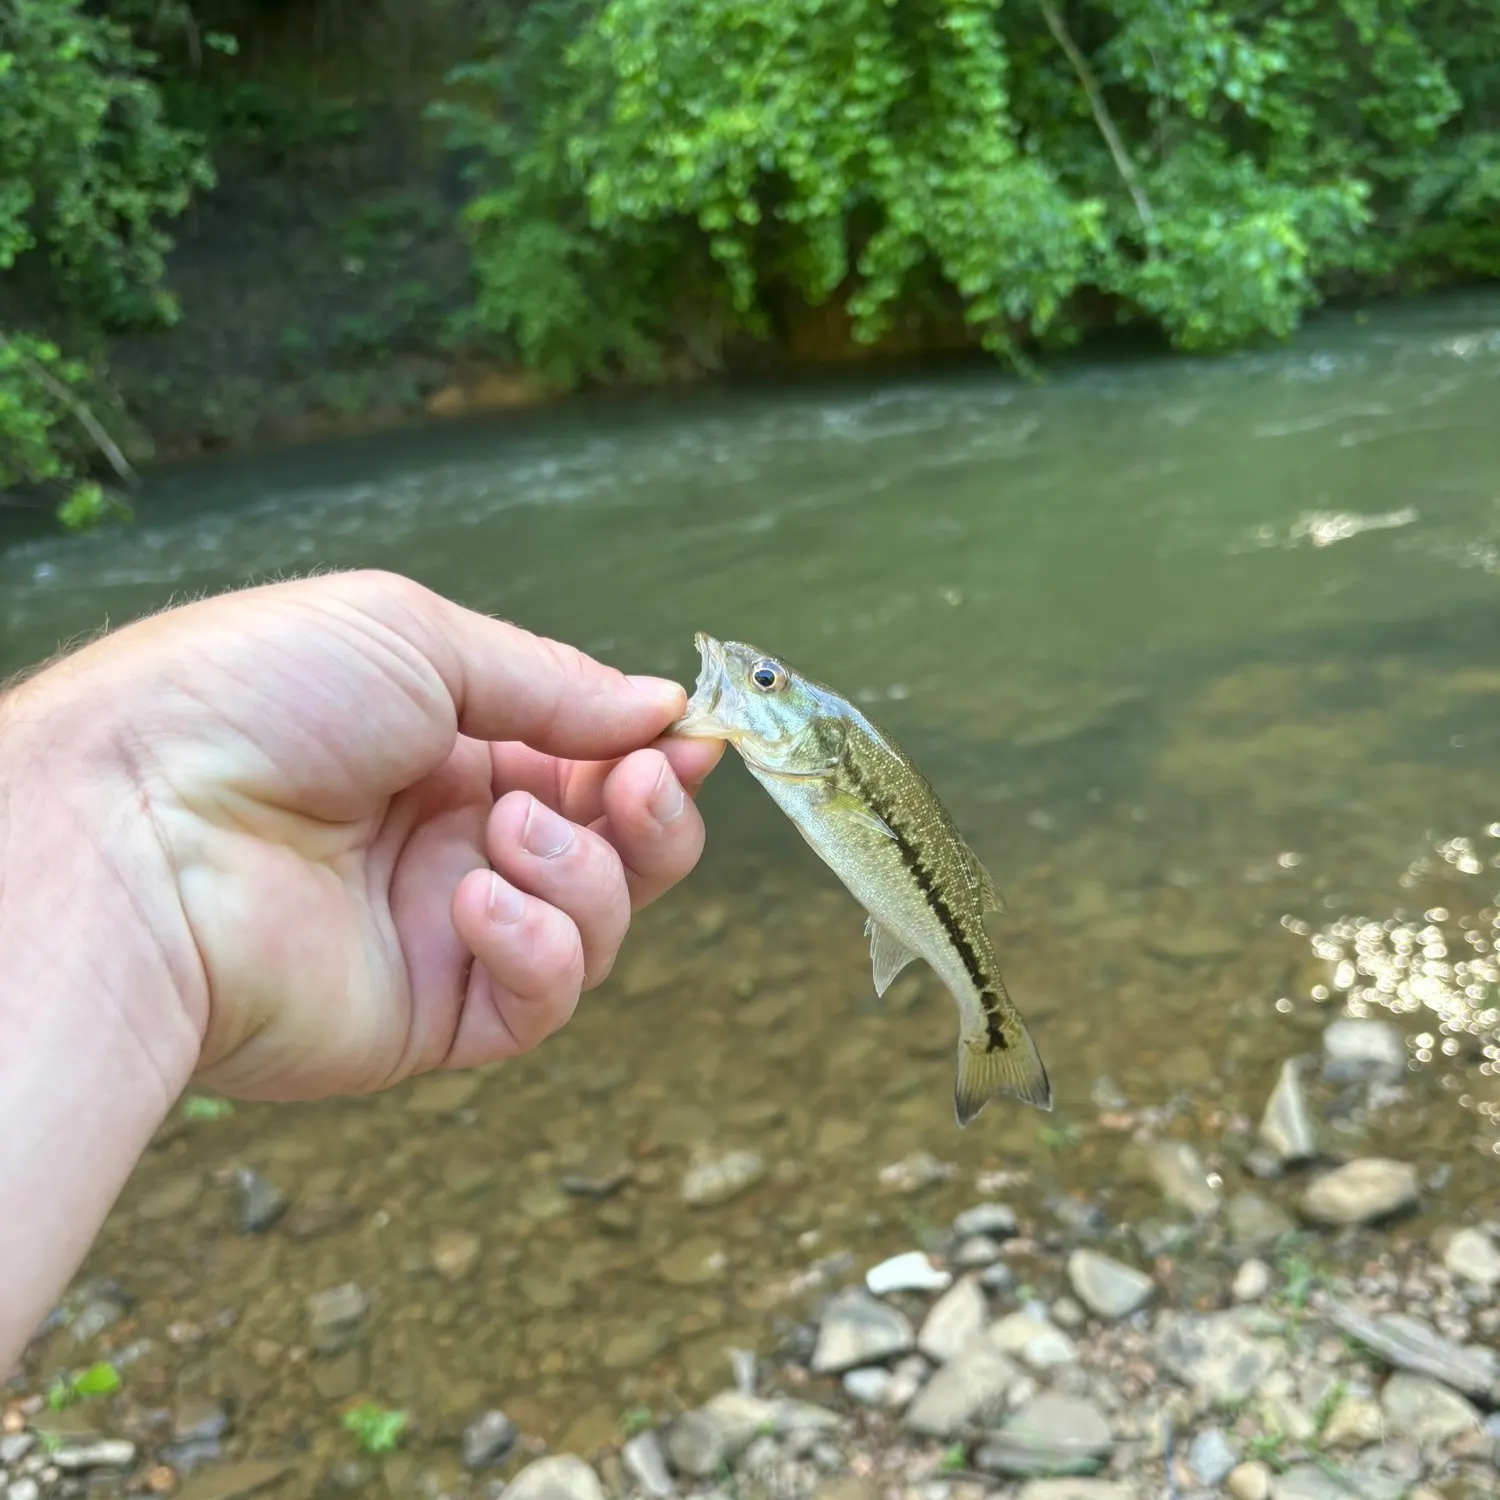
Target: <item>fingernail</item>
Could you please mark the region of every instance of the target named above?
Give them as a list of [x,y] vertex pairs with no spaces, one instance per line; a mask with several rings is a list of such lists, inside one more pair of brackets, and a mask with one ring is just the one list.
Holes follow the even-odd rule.
[[670,680],[652,676],[631,675],[626,678],[632,685],[655,701],[676,711],[680,709],[687,699],[684,688],[679,684]]
[[571,824],[533,797],[522,834],[522,842],[527,851],[541,858],[552,858],[566,850],[573,841],[574,836]]
[[525,901],[523,894],[497,874],[491,872],[487,911],[488,919],[497,924],[508,924],[519,920],[524,913]]
[[680,816],[685,806],[685,792],[669,765],[664,764],[647,803],[648,810],[657,822],[665,825],[670,823]]

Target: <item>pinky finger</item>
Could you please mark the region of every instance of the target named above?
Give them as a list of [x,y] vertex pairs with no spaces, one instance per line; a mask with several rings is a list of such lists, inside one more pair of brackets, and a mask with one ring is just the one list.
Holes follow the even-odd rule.
[[475,957],[446,1066],[467,1067],[525,1053],[566,1024],[577,1006],[585,975],[582,939],[572,919],[556,908],[521,891],[493,871],[477,870],[465,877],[455,893],[453,907],[454,928]]

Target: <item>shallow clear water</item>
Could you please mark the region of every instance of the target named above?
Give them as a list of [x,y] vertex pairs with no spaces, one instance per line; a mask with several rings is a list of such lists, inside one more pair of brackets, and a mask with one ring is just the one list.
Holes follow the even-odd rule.
[[[1320,323],[1289,349],[1214,363],[1148,360],[1069,365],[1035,388],[990,371],[655,398],[178,471],[126,531],[79,540],[31,537],[0,552],[0,671],[37,659],[71,636],[200,590],[324,566],[394,566],[474,606],[572,641],[625,668],[694,677],[693,630],[755,641],[864,702],[923,764],[1010,901],[995,930],[1006,978],[1049,1064],[1057,1113],[994,1105],[963,1133],[952,1120],[954,1009],[919,967],[875,1003],[860,912],[732,758],[704,791],[710,849],[691,880],[639,920],[615,975],[556,1042],[502,1071],[364,1100],[172,1125],[129,1188],[92,1261],[142,1298],[133,1327],[159,1338],[157,1384],[234,1395],[245,1434],[335,1452],[334,1409],[356,1391],[412,1408],[433,1454],[484,1404],[501,1404],[533,1432],[582,1447],[608,1436],[625,1407],[686,1401],[727,1381],[727,1346],[769,1347],[776,1313],[798,1309],[796,1277],[825,1253],[894,1251],[974,1197],[977,1173],[1012,1172],[1004,1193],[1036,1213],[1055,1191],[1093,1195],[1116,1223],[1160,1211],[1130,1141],[1143,1120],[1195,1139],[1231,1189],[1278,1067],[1344,1008],[1396,1011],[1414,1056],[1405,1096],[1334,1134],[1335,1145],[1452,1164],[1427,1204],[1428,1222],[1496,1198],[1500,1019],[1489,955],[1500,879],[1500,808],[1500,299],[1464,298]],[[305,1294],[349,1278],[376,1295],[370,1339],[340,1369],[302,1356]],[[761,1153],[766,1177],[722,1207],[684,1207],[678,1185],[694,1151]],[[292,1215],[264,1238],[234,1233],[226,1171],[245,1163],[298,1195]],[[891,1191],[879,1171],[918,1149],[956,1172],[912,1195]],[[479,1236],[478,1265],[455,1282],[432,1270],[433,1237],[457,1230]],[[608,1174],[623,1160],[635,1178],[604,1201],[563,1192],[563,1177]]]

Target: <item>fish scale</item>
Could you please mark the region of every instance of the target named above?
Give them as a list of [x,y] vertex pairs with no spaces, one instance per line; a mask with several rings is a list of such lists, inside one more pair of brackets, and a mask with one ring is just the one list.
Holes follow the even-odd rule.
[[1004,985],[985,923],[987,912],[1004,909],[1000,894],[925,777],[889,735],[846,699],[753,645],[718,641],[701,632],[695,637],[702,663],[693,698],[671,734],[726,740],[808,843],[866,910],[873,978],[880,995],[908,963],[920,956],[935,971],[957,1003],[960,1020],[954,1099],[957,1123],[967,1126],[992,1098],[1009,1094],[1046,1111],[1052,1107],[1050,1082],[1033,1039]]

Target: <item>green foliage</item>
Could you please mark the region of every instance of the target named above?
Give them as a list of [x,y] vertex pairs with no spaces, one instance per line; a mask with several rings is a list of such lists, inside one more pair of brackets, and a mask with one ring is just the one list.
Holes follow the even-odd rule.
[[373,1455],[383,1454],[394,1450],[409,1419],[407,1413],[400,1410],[386,1409],[371,1401],[365,1400],[343,1413],[342,1425],[353,1434],[364,1451]]
[[47,1406],[54,1411],[60,1411],[81,1399],[110,1394],[120,1389],[122,1382],[117,1369],[107,1361],[101,1361],[76,1374],[62,1374],[55,1378],[47,1393]]
[[234,1110],[232,1102],[220,1096],[193,1094],[184,1099],[181,1106],[181,1114],[184,1119],[194,1121],[215,1121],[233,1116]]
[[1500,270],[1500,25],[1480,0],[1219,0],[1122,0],[1024,5],[975,0],[533,0],[518,24],[496,33],[491,56],[452,75],[455,94],[436,111],[478,163],[466,221],[479,287],[474,327],[563,381],[648,369],[678,323],[685,294],[722,311],[724,327],[765,336],[788,301],[844,303],[857,340],[875,341],[912,305],[945,301],[992,351],[1016,358],[1025,342],[1069,338],[1101,300],[1125,317],[1153,321],[1177,348],[1212,352],[1289,334],[1332,286]]
[[[212,180],[194,137],[166,124],[158,91],[144,73],[153,60],[118,22],[89,12],[80,0],[0,0],[0,235],[0,279],[44,267],[48,297],[81,333],[133,326],[170,325],[178,312],[162,285],[168,238],[160,222],[183,211],[193,191]],[[61,510],[65,525],[87,526],[120,508],[85,476],[86,454],[97,441],[88,407],[90,372],[85,361],[65,356],[57,341],[35,331],[0,328],[0,490],[27,483],[58,485],[69,492]]]

